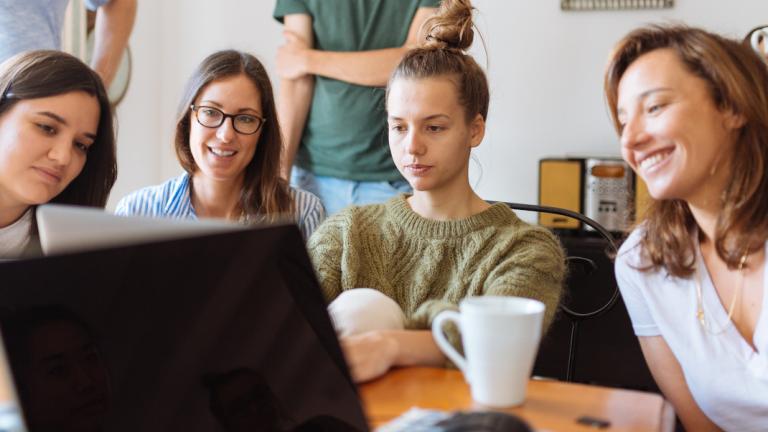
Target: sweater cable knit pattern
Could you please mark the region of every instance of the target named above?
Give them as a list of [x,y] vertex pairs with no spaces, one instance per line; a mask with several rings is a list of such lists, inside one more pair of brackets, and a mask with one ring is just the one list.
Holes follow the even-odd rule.
[[[544,329],[552,322],[561,295],[566,269],[563,251],[557,239],[548,230],[522,222],[504,203],[498,203],[478,214],[461,220],[437,221],[423,218],[410,208],[404,194],[382,204],[348,208],[328,219],[309,240],[308,248],[326,298],[330,302],[344,290],[365,287],[376,289],[396,300],[406,315],[406,327],[410,329],[428,329],[437,313],[447,309],[456,310],[460,300],[468,296],[491,295],[519,296],[537,299],[546,305]],[[448,339],[458,347],[460,342],[456,331],[447,327]]]

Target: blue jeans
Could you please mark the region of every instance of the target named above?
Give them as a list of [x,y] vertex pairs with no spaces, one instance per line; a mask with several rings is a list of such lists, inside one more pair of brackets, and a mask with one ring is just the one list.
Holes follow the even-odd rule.
[[399,194],[412,192],[410,185],[404,180],[374,182],[376,181],[355,181],[326,176],[319,176],[294,165],[291,177],[291,185],[312,193],[319,197],[329,216],[351,205],[361,205],[381,203]]

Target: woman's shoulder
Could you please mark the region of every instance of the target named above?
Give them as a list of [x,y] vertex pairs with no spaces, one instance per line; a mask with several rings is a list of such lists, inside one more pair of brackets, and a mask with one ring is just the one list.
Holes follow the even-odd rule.
[[532,239],[540,239],[541,241],[553,243],[559,245],[559,240],[555,234],[549,229],[545,227],[525,221],[519,217],[514,211],[505,204],[501,203],[497,203],[493,205],[499,208],[498,212],[500,224],[498,224],[497,228],[499,236],[513,239],[526,241]]
[[357,205],[349,206],[326,218],[317,231],[319,236],[332,235],[340,235],[345,236],[353,232],[359,234],[374,230],[379,230],[382,226],[384,221],[388,218],[387,211],[387,203],[381,204]]
[[119,201],[115,211],[119,215],[148,215],[155,216],[169,214],[186,206],[189,195],[189,175],[185,173],[177,177],[172,178],[158,185],[148,186],[137,190],[128,194]]
[[289,187],[289,192],[295,204],[296,209],[299,214],[304,214],[316,211],[322,211],[324,215],[324,208],[319,198],[314,194],[308,191],[290,186]]
[[644,262],[642,251],[642,241],[645,235],[645,228],[641,225],[634,228],[620,246],[616,256],[615,263],[617,271],[620,269],[634,269],[646,266]]
[[633,285],[637,286],[656,287],[655,289],[670,284],[678,284],[685,280],[676,277],[672,277],[666,269],[662,266],[657,266],[653,265],[649,257],[644,251],[643,241],[646,235],[646,231],[641,224],[633,230],[621,245],[615,259],[614,266],[614,272],[620,287],[624,290],[625,288]]
[[381,204],[351,205],[341,210],[327,219],[332,219],[338,223],[348,226],[358,228],[366,226],[370,223],[377,225],[390,216],[387,213],[387,202]]

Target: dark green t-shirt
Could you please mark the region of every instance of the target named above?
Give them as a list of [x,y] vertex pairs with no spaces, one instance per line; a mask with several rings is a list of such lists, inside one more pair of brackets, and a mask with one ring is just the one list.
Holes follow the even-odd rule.
[[[318,175],[361,181],[385,181],[402,179],[390,156],[387,139],[384,88],[366,87],[317,76],[311,105],[295,164]],[[327,51],[364,51],[403,46],[406,40],[412,20],[419,7],[438,7],[440,0],[277,0],[273,16],[282,23],[284,15],[305,14],[312,16],[316,49]]]

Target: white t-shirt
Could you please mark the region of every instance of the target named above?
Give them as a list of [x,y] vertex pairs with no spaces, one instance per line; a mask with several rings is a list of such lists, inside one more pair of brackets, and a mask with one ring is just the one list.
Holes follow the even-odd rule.
[[617,280],[637,336],[662,336],[681,366],[689,389],[698,405],[711,420],[726,431],[768,431],[768,316],[768,277],[764,277],[762,310],[753,335],[754,351],[728,319],[728,315],[717,294],[697,246],[697,267],[700,271],[703,310],[710,325],[709,331],[704,329],[697,318],[698,305],[694,275],[690,278],[671,277],[664,269],[642,272],[633,267],[642,266],[639,244],[642,226],[634,231],[620,249],[615,268]]
[[25,212],[17,221],[8,226],[0,228],[0,259],[17,258],[24,252],[30,241],[30,234],[32,222],[32,209]]

